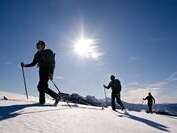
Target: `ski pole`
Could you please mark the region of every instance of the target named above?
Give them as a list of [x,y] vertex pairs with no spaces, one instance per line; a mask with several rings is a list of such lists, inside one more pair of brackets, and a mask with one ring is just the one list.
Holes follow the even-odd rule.
[[51,81],[57,90],[58,90],[59,94],[61,93],[59,89],[56,84],[55,84],[53,80],[51,80]]
[[143,99],[141,104],[144,104],[145,101]]
[[[51,80],[51,81],[55,87],[58,91],[59,95],[61,94],[60,90],[59,89],[56,84],[55,84],[53,80]],[[69,107],[71,108],[71,105],[67,102],[69,101],[66,102]],[[61,96],[60,95],[60,97],[61,97]]]
[[28,93],[27,89],[25,76],[24,69],[22,66],[22,72],[24,83],[26,96],[26,97],[28,101]]
[[107,97],[106,92],[104,87],[104,92],[106,103],[106,108],[108,104],[107,103]]

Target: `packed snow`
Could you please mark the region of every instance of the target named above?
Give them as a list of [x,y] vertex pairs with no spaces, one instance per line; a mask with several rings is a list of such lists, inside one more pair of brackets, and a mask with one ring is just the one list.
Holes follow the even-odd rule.
[[[25,96],[17,94],[12,94],[4,92],[0,92],[0,133],[161,133],[166,132],[177,133],[177,117],[159,115],[155,114],[148,114],[144,112],[124,111],[117,110],[117,112],[113,111],[109,108],[102,109],[101,107],[88,106],[84,105],[77,105],[70,102],[71,108],[64,102],[60,102],[57,107],[51,106],[53,102],[51,99],[47,101],[46,105],[41,105],[37,104],[37,98],[31,96],[28,101],[25,98]],[[2,100],[3,96],[6,96],[10,100]]]

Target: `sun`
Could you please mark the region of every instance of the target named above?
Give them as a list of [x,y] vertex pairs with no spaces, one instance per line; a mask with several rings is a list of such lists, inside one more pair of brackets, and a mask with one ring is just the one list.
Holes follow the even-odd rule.
[[97,58],[101,55],[100,54],[97,50],[97,47],[99,46],[96,45],[97,43],[95,39],[89,38],[81,37],[76,41],[74,43],[74,52],[79,55],[79,56],[83,58],[94,59],[99,59]]

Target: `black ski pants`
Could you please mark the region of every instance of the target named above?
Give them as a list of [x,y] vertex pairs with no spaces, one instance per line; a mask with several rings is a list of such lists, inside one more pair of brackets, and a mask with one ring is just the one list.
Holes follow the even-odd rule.
[[152,113],[152,103],[148,103],[149,113]]
[[115,98],[117,102],[121,107],[123,110],[124,106],[121,100],[120,96],[120,92],[112,92],[111,97],[111,101],[112,109],[115,110],[116,109],[115,104]]
[[40,104],[44,104],[45,102],[45,93],[46,93],[52,97],[52,98],[56,99],[58,96],[58,94],[51,90],[48,86],[49,76],[48,71],[39,71],[39,82],[37,87],[39,92],[39,102]]

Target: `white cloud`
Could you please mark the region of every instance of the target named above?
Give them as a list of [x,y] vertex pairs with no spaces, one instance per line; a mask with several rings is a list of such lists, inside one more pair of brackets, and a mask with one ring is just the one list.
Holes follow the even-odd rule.
[[4,62],[5,65],[10,65],[14,63],[10,61],[9,61]]
[[177,79],[177,72],[175,72],[171,74],[167,79],[169,81],[176,81]]
[[176,80],[177,72],[175,72],[165,79],[164,80],[155,82],[150,84],[144,85],[141,84],[137,82],[133,82],[127,86],[128,89],[124,91],[123,97],[125,98],[122,98],[126,101],[134,103],[140,103],[142,101],[142,97],[144,97],[148,92],[152,92],[153,95],[156,99],[157,103],[176,103],[177,101],[177,96],[176,98],[177,90],[176,82],[171,82]]
[[165,81],[158,81],[156,82],[155,82],[151,84],[148,85],[148,88],[160,88],[167,84],[167,82]]
[[139,82],[135,81],[130,83],[129,83],[125,86],[138,86],[139,84]]
[[134,89],[129,89],[126,91],[125,91],[123,95],[124,95],[123,99],[128,102],[133,103],[142,103],[142,99],[146,96],[147,96],[148,92],[151,92],[155,97],[157,95],[157,91],[155,91],[159,89],[155,88],[149,88],[151,89],[145,88],[138,88]]

